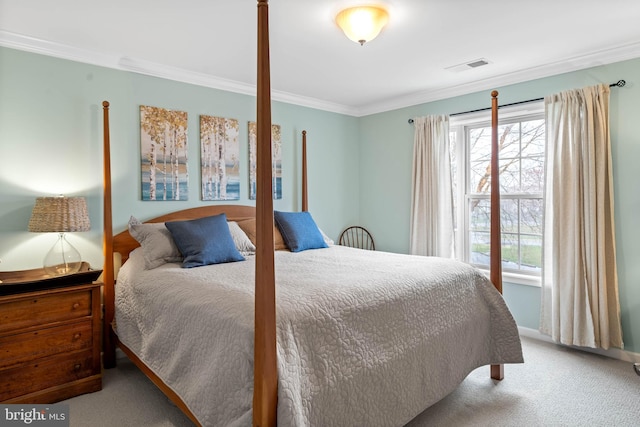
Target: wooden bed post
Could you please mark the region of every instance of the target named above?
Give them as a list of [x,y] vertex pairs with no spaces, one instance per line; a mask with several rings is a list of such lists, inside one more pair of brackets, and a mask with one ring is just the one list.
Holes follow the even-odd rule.
[[115,309],[114,304],[114,272],[113,249],[112,210],[110,151],[109,112],[109,102],[103,101],[103,174],[103,223],[103,252],[104,256],[103,279],[103,296],[104,310],[103,333],[103,364],[105,368],[111,368],[115,366],[115,342],[111,326],[114,316]]
[[305,129],[302,132],[302,204],[301,211],[308,211],[308,204],[307,181],[307,156],[306,135],[307,133]]
[[277,406],[276,315],[275,310],[274,226],[272,180],[270,71],[269,50],[268,6],[267,0],[258,0],[257,57],[257,142],[256,216],[255,301],[254,379],[253,410],[253,426],[276,426]]
[[[491,94],[492,98],[491,105],[492,112],[491,169],[491,226],[490,249],[490,279],[498,291],[502,294],[501,241],[500,207],[499,164],[498,125],[498,92],[494,90]],[[504,367],[501,363],[500,365],[491,365],[491,379],[502,380],[504,377]]]

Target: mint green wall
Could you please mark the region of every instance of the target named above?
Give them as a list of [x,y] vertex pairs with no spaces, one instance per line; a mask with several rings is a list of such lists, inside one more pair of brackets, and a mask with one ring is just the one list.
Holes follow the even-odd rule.
[[[638,182],[638,163],[640,159],[640,81],[633,81],[640,73],[640,59],[611,64],[504,87],[498,87],[500,104],[538,98],[564,90],[582,87],[603,82],[610,83],[625,79],[628,85],[623,88],[612,88],[610,100],[611,132],[613,151],[614,187],[617,254],[622,324],[626,349],[640,354],[640,228],[637,224],[637,217],[640,210],[640,192]],[[407,253],[409,246],[409,230],[412,150],[413,146],[413,126],[406,123],[409,118],[431,114],[447,114],[471,110],[490,106],[490,90],[363,117],[360,121],[360,222],[371,230],[376,240],[376,246],[383,250]],[[519,325],[537,329],[539,324],[540,295],[539,288],[505,283],[505,298]]]
[[[248,200],[248,149],[247,122],[255,119],[255,97],[187,84],[4,48],[0,48],[0,260],[0,270],[16,270],[40,267],[45,254],[55,241],[54,235],[26,232],[35,197],[59,194],[85,196],[87,200],[92,226],[88,233],[69,233],[68,238],[92,266],[102,267],[102,100],[110,101],[114,231],[124,229],[131,213],[143,220],[169,211],[224,202],[204,202],[200,200],[199,155],[199,114],[237,118],[240,122],[241,168],[241,204],[255,204]],[[301,131],[307,129],[309,209],[319,226],[335,240],[343,228],[358,218],[358,118],[283,103],[273,102],[272,121],[282,126],[283,160],[283,199],[274,202],[275,208],[281,210],[300,210]],[[148,105],[188,112],[189,160],[189,201],[140,201],[139,105]]]
[[[102,100],[111,102],[112,165],[114,189],[114,230],[124,229],[131,213],[143,220],[164,212],[216,202],[199,201],[199,114],[237,118],[241,125],[241,204],[253,204],[247,200],[247,121],[255,120],[255,102],[253,97],[69,61],[0,47],[0,261],[0,271],[37,268],[56,237],[26,232],[35,197],[62,193],[87,197],[92,225],[91,232],[69,234],[69,239],[93,266],[102,266]],[[283,199],[274,203],[277,210],[297,210],[300,205],[300,132],[308,130],[310,210],[321,228],[335,240],[346,225],[360,223],[371,229],[381,250],[408,253],[409,218],[413,129],[406,119],[416,116],[459,112],[489,106],[490,90],[374,115],[356,118],[277,102],[273,103],[273,122],[283,126]],[[640,136],[637,130],[640,113],[640,89],[632,78],[640,73],[640,60],[633,60],[495,89],[499,89],[501,104],[536,98],[562,90],[626,78],[627,87],[612,90],[611,106],[618,268],[624,337],[627,349],[640,354],[640,232],[633,219],[640,208],[640,198],[635,171],[640,154]],[[185,111],[189,113],[189,156],[190,186],[188,202],[144,202],[140,201],[138,105],[148,105]],[[538,328],[539,288],[505,283],[505,298],[520,326]]]

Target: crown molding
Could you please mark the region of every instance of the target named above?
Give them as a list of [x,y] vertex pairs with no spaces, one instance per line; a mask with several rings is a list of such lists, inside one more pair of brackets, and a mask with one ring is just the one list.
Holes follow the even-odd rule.
[[[0,46],[26,51],[33,53],[131,72],[227,91],[252,96],[256,95],[256,85],[220,78],[202,73],[194,72],[179,68],[119,55],[101,53],[90,50],[78,48],[63,44],[0,30]],[[352,107],[308,97],[301,96],[282,91],[272,90],[272,100],[342,114],[355,116],[358,110]]]
[[[272,100],[345,115],[360,117],[413,106],[532,80],[640,57],[640,40],[626,45],[606,49],[519,71],[460,85],[417,92],[361,106],[352,106],[344,105],[276,90],[272,90]],[[255,96],[256,85],[216,77],[179,68],[123,56],[98,52],[0,30],[0,46],[110,68],[163,78],[167,79],[251,96]]]
[[112,68],[117,68],[117,62],[119,57],[115,55],[111,55],[85,49],[78,48],[63,44],[14,33],[3,30],[0,30],[0,46],[6,47],[29,52],[44,55]]
[[640,57],[640,41],[565,59],[539,66],[465,84],[432,90],[418,92],[393,98],[358,108],[355,114],[359,117],[375,114],[468,94],[481,91],[495,89],[514,84],[598,66],[633,59]]
[[[189,71],[184,69],[164,65],[152,62],[135,59],[127,57],[123,57],[118,61],[119,69],[133,72],[206,87],[252,96],[256,96],[256,85],[249,84],[228,79],[224,79],[201,73]],[[326,111],[349,115],[355,115],[355,109],[342,105],[280,91],[272,90],[271,93],[272,100]]]

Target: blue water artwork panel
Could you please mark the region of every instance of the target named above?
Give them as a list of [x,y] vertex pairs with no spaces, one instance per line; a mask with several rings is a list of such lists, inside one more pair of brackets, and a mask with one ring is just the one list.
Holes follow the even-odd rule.
[[183,201],[188,200],[188,162],[187,113],[148,106],[140,106],[141,150],[141,166],[142,200],[155,201],[155,200],[166,201],[170,200]]
[[[282,154],[281,129],[280,125],[272,125],[271,150],[272,148],[272,183],[273,199],[282,199]],[[255,122],[249,122],[249,200],[256,200],[256,176],[257,154],[256,146],[257,142],[257,131]]]
[[239,141],[239,120],[219,117],[200,115],[201,162],[201,198],[205,201],[232,200],[240,200],[239,158],[240,154]]

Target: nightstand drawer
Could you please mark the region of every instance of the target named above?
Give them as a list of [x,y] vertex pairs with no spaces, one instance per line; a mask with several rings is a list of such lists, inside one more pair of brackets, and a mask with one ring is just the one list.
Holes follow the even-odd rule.
[[88,289],[79,291],[49,294],[33,295],[29,297],[12,300],[0,304],[0,333],[3,333],[49,323],[62,321],[91,315],[91,291]]
[[0,273],[0,279],[12,280],[13,287],[0,292],[0,403],[53,403],[82,394],[101,390],[102,384],[100,349],[101,345],[100,334],[100,296],[101,284],[97,282],[86,283],[74,275],[43,279],[46,275],[42,269]]
[[92,320],[88,320],[77,323],[12,335],[0,336],[0,369],[8,368],[18,364],[31,361],[39,358],[46,357],[65,352],[70,352],[85,349],[91,349],[93,343],[92,330]]
[[0,402],[23,395],[80,379],[100,373],[100,367],[93,364],[94,356],[92,350],[70,353],[51,357],[0,371]]

